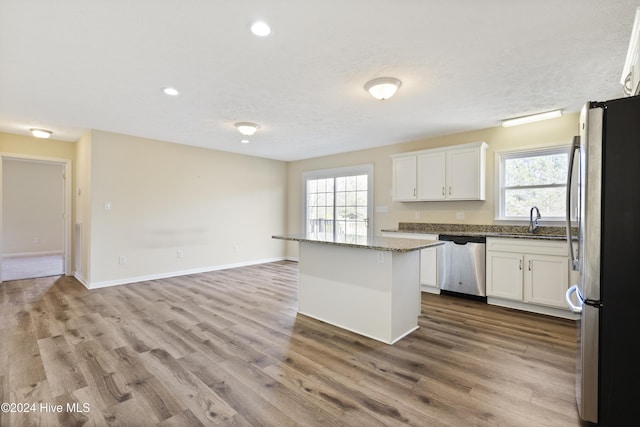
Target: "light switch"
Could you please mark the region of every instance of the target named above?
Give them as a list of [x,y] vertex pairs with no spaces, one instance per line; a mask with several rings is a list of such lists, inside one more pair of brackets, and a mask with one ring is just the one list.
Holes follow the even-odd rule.
[[112,209],[112,205],[110,201],[104,203],[104,210],[106,211],[110,211]]

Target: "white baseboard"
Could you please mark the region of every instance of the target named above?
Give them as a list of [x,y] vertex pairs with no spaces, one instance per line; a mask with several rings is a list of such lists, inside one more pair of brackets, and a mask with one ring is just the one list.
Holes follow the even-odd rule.
[[89,287],[87,284],[87,282],[82,275],[76,272],[74,272],[73,277],[75,277],[85,288],[89,289]]
[[126,278],[99,282],[86,283],[86,281],[80,279],[77,274],[75,276],[83,285],[89,289],[95,289],[107,287],[161,279],[208,272],[228,269],[268,263],[286,260],[285,257],[275,257],[277,258],[272,258],[235,263],[222,265],[212,266],[187,270],[176,271],[150,275]]

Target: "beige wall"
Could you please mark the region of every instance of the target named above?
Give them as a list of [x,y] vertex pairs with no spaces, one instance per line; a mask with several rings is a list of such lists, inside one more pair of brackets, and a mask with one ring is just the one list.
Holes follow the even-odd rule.
[[0,131],[0,153],[5,154],[18,154],[26,156],[66,159],[70,160],[74,159],[75,153],[75,142],[60,141],[53,139],[48,139],[44,140],[33,137],[2,133]]
[[9,158],[2,158],[2,225],[3,255],[17,255],[39,253],[62,253],[64,249],[64,183],[63,176],[64,168],[62,164]]
[[89,265],[91,250],[91,238],[90,234],[91,226],[91,141],[92,133],[88,132],[80,138],[76,144],[75,160],[75,186],[73,190],[75,199],[75,219],[73,247],[74,247],[74,273],[77,278],[86,284],[90,283],[90,270]]
[[[288,163],[288,189],[289,193],[288,216],[288,233],[303,232],[302,213],[303,205],[302,201],[301,174],[306,171],[342,167],[370,163],[374,163],[374,206],[388,206],[388,213],[374,213],[374,232],[378,235],[381,229],[397,228],[399,222],[458,223],[479,224],[493,224],[495,213],[495,152],[500,151],[566,145],[570,144],[573,136],[577,134],[579,117],[577,113],[565,115],[561,118],[507,128],[498,127],[399,144],[348,153],[293,162]],[[482,140],[488,144],[487,156],[486,201],[416,202],[392,202],[391,195],[392,169],[391,154],[438,147],[468,143]],[[288,257],[296,259],[297,255],[297,244],[292,243],[287,248]],[[464,212],[464,220],[456,220],[456,212]]]
[[[79,202],[78,219],[83,218],[86,245],[82,252],[88,263],[83,273],[89,287],[94,287],[258,262],[283,258],[284,244],[270,236],[284,232],[286,213],[286,164],[282,162],[93,130],[78,146],[82,158],[90,158],[90,168],[86,168],[77,180],[90,188],[88,203]],[[120,257],[126,257],[126,264],[120,264]],[[83,187],[80,194],[88,194]]]

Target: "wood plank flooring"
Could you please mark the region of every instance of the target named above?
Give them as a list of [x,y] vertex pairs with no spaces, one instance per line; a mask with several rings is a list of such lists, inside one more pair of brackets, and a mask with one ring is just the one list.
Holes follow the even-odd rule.
[[297,314],[297,263],[279,262],[88,291],[72,277],[53,277],[0,283],[0,401],[14,404],[14,412],[0,412],[0,426],[209,426],[395,426],[580,426],[574,396],[576,333],[573,321],[520,312],[453,297],[423,294],[420,328],[391,347]]

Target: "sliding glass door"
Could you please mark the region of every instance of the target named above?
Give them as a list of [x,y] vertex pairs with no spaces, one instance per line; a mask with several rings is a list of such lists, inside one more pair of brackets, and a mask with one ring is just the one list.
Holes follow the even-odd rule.
[[307,172],[303,174],[303,183],[305,206],[305,232],[310,233],[331,233],[335,235],[354,235],[363,236],[372,234],[371,227],[373,190],[372,186],[373,178],[373,165],[366,165],[352,168]]

